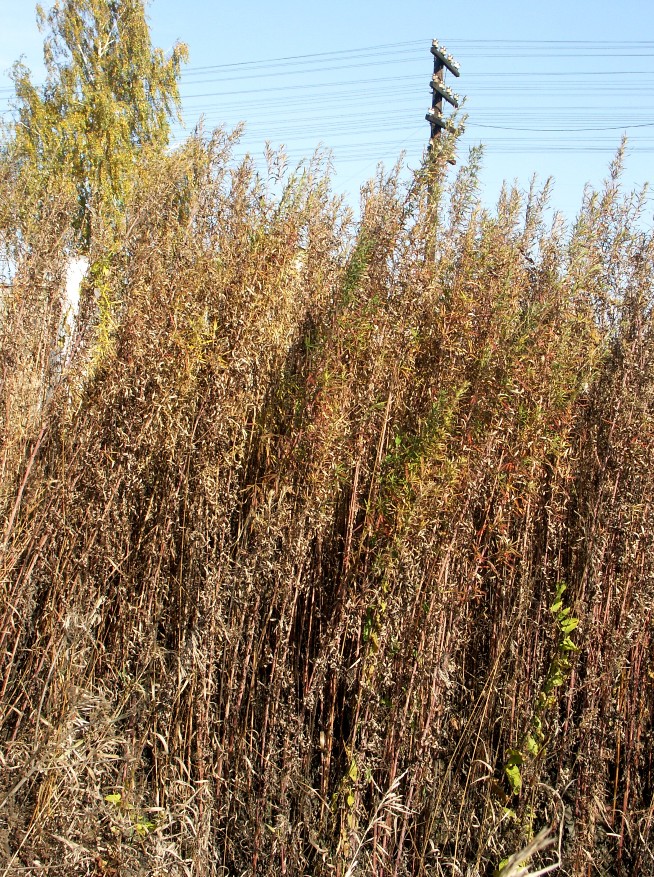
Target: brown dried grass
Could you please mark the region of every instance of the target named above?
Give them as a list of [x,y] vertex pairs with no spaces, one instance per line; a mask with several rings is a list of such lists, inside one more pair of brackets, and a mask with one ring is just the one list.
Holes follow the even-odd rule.
[[[268,180],[229,159],[231,140],[218,134],[145,167],[118,241],[95,241],[92,272],[70,362],[53,361],[66,222],[35,223],[3,213],[3,245],[24,242],[18,273],[2,313],[3,554],[0,599],[0,858],[4,874],[392,875],[487,874],[545,824],[561,826],[564,874],[652,874],[653,530],[652,512],[653,388],[651,313],[654,243],[639,223],[638,200],[620,193],[618,161],[604,191],[587,197],[572,232],[543,223],[546,193],[505,191],[493,216],[477,207],[474,157],[449,184],[436,155],[406,191],[395,174],[380,174],[362,194],[362,220],[355,224],[333,193],[319,159],[293,175],[272,155]],[[544,746],[522,764],[519,794],[504,775],[508,754],[529,732],[560,643],[551,605],[560,583],[579,626],[570,667],[543,714]]]

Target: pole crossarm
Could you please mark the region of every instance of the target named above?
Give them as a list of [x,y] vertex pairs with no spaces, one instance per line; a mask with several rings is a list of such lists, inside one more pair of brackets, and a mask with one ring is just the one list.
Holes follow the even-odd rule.
[[443,116],[444,115],[437,110],[433,108],[428,111],[425,117],[426,120],[430,122],[432,126],[435,126],[442,130],[450,127],[450,123],[448,119]]
[[431,129],[429,147],[430,152],[437,138],[439,138],[442,130],[453,130],[452,122],[443,115],[443,102],[445,101],[455,108],[459,107],[461,98],[444,82],[445,70],[449,71],[456,77],[460,76],[460,66],[444,47],[434,39],[431,46],[431,52],[434,58],[434,69],[430,85],[432,92],[432,106],[424,118],[430,123]]
[[439,62],[440,61],[457,79],[460,75],[460,68],[458,62],[435,40],[433,40],[431,48],[431,52]]
[[433,91],[437,92],[449,103],[456,108],[459,106],[460,96],[453,92],[451,88],[441,81],[435,75],[430,82],[430,86]]

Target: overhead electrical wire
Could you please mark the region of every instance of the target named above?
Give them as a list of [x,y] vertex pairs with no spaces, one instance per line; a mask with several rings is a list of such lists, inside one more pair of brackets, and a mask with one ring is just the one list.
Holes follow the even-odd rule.
[[[467,133],[463,139],[471,143],[477,135],[486,142],[487,151],[499,153],[595,150],[613,151],[619,139],[612,132],[631,131],[634,151],[651,150],[652,140],[644,136],[654,117],[654,48],[654,41],[585,41],[447,40],[448,47],[462,62],[464,77],[455,85],[466,93]],[[362,151],[376,150],[381,155],[394,145],[394,136],[412,128],[430,99],[424,39],[309,55],[262,59],[188,69],[181,83],[186,114],[203,114],[208,125],[240,118],[247,122],[244,144],[250,147],[263,138],[292,143],[294,152],[322,142],[333,146],[336,160],[351,160]],[[577,61],[572,70],[539,69],[551,57]],[[624,67],[607,74],[603,64],[608,49],[622,61]],[[509,57],[518,70],[487,70],[488,62]],[[351,76],[351,70],[380,67],[380,75]],[[564,92],[568,104],[562,106],[547,99],[554,92]],[[611,97],[620,98],[620,107],[607,115],[606,103]],[[424,149],[425,139],[417,136],[417,148]],[[521,136],[502,137],[502,131]],[[602,63],[601,69],[594,69],[594,61]]]
[[[180,85],[185,125],[173,125],[173,142],[182,142],[202,115],[206,130],[219,125],[231,130],[242,120],[246,125],[239,149],[260,154],[265,141],[286,143],[289,154],[307,157],[319,143],[333,148],[334,161],[359,161],[362,154],[387,158],[399,144],[417,157],[426,145],[429,127],[424,122],[424,136],[420,137],[420,124],[431,101],[429,40],[419,39],[308,54],[289,55],[183,68]],[[647,133],[654,125],[654,40],[626,41],[443,40],[462,64],[462,76],[455,88],[465,94],[466,131],[462,146],[484,141],[487,153],[614,151],[622,131],[630,132],[632,152],[654,152],[654,141]],[[0,110],[5,118],[10,117],[12,86],[1,86]],[[618,61],[620,68],[607,73],[605,61],[608,50]],[[509,59],[512,69],[488,69],[489,64]],[[552,57],[556,59],[559,69],[550,70]],[[560,68],[571,61],[575,69]]]

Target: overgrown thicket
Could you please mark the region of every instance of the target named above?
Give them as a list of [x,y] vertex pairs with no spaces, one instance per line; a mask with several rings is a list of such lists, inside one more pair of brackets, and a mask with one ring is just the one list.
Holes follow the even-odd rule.
[[488,875],[548,824],[557,843],[534,860],[533,869],[562,858],[560,874],[654,874],[652,716],[654,703],[652,506],[654,429],[653,240],[641,222],[642,202],[619,191],[619,158],[603,191],[587,195],[573,230],[544,222],[545,192],[506,190],[494,213],[479,208],[475,194],[476,156],[449,182],[435,153],[408,187],[382,172],[363,192],[360,222],[333,195],[319,159],[292,174],[272,155],[268,179],[230,158],[231,138],[193,138],[175,154],[145,157],[119,231],[90,240],[90,267],[73,337],[62,331],[62,274],[77,201],[53,184],[32,203],[8,170],[1,179],[2,242],[17,271],[2,300],[2,501],[0,857],[3,875]]

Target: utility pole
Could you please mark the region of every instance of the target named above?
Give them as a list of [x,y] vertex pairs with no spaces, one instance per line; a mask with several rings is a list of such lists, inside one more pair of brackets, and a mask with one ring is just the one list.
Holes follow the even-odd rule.
[[459,65],[443,46],[433,39],[431,48],[431,52],[434,57],[434,70],[430,84],[432,92],[432,105],[425,117],[431,127],[429,146],[430,153],[443,128],[447,128],[448,121],[443,114],[443,100],[458,109],[460,98],[444,82],[445,70],[450,71],[456,78],[460,76]]

